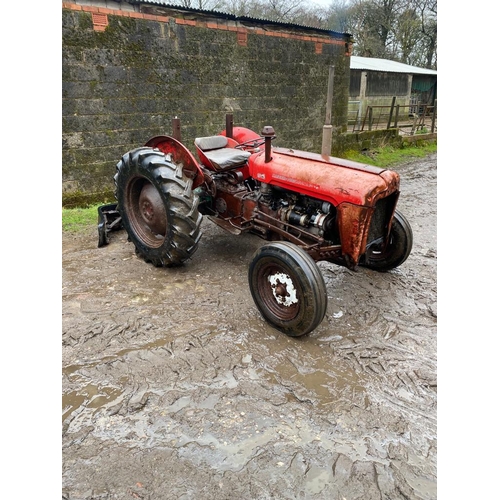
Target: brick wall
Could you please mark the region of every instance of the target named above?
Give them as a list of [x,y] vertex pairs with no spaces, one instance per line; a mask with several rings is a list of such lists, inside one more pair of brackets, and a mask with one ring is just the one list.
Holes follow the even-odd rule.
[[335,76],[332,121],[335,134],[346,131],[349,86],[350,38],[346,35],[253,20],[245,20],[185,9],[167,9],[150,5],[139,12],[122,2],[130,10],[117,10],[101,7],[87,0],[85,5],[62,3],[62,55],[63,205],[68,207],[113,199],[115,165],[123,153],[146,142],[151,136],[172,133],[172,119],[177,116],[181,121],[182,140],[191,151],[195,137],[215,134],[224,129],[226,113],[233,113],[235,126],[244,126],[259,132],[264,125],[273,125],[278,137],[272,144],[317,152],[321,151],[322,128],[325,121],[329,66],[335,65]]

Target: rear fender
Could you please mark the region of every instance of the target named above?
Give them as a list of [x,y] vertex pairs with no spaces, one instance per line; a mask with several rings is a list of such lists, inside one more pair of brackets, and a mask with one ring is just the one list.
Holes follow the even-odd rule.
[[194,189],[204,183],[204,176],[200,166],[193,155],[182,143],[170,136],[155,136],[148,140],[145,146],[159,149],[162,152],[166,154],[170,154],[174,163],[183,165],[183,171],[185,175],[193,180],[193,189]]

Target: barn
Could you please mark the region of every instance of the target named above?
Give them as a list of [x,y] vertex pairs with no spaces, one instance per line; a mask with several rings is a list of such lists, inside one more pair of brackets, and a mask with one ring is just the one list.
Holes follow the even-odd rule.
[[351,56],[350,63],[349,108],[349,118],[352,122],[354,116],[362,119],[366,114],[370,106],[374,109],[387,110],[393,105],[399,105],[401,115],[412,116],[425,109],[429,112],[435,106],[437,97],[437,71],[405,64],[385,59]]

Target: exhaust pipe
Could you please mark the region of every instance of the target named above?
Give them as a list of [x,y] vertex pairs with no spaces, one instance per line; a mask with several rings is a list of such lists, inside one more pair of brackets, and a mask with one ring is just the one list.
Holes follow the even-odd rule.
[[273,127],[271,126],[264,126],[261,133],[262,136],[265,137],[265,163],[266,163],[270,162],[272,158],[271,155],[271,143],[272,139],[275,137],[275,132]]

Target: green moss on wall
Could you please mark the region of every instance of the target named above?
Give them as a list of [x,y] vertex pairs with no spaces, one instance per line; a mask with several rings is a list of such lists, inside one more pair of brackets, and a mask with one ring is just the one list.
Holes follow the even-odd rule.
[[143,144],[152,136],[171,133],[171,120],[176,116],[180,117],[183,142],[192,150],[195,136],[216,134],[225,127],[225,113],[232,112],[236,124],[260,131],[264,125],[272,125],[279,135],[280,144],[317,152],[321,149],[322,127],[325,120],[329,65],[336,66],[333,119],[336,130],[342,131],[346,128],[349,75],[349,58],[345,58],[343,45],[326,46],[323,54],[316,54],[314,42],[260,35],[249,33],[247,47],[238,45],[236,32],[125,17],[108,15],[109,26],[102,32],[94,31],[90,13],[63,10],[63,182],[66,187],[64,199],[71,201],[71,190],[75,190],[75,199],[84,199],[85,191],[92,199],[97,191],[113,191],[114,165],[126,151]]
[[103,204],[116,202],[116,199],[114,195],[114,190],[108,188],[97,192],[93,192],[86,190],[84,191],[80,190],[69,193],[63,193],[62,198],[62,207],[67,208],[72,208],[87,207],[96,204]]

